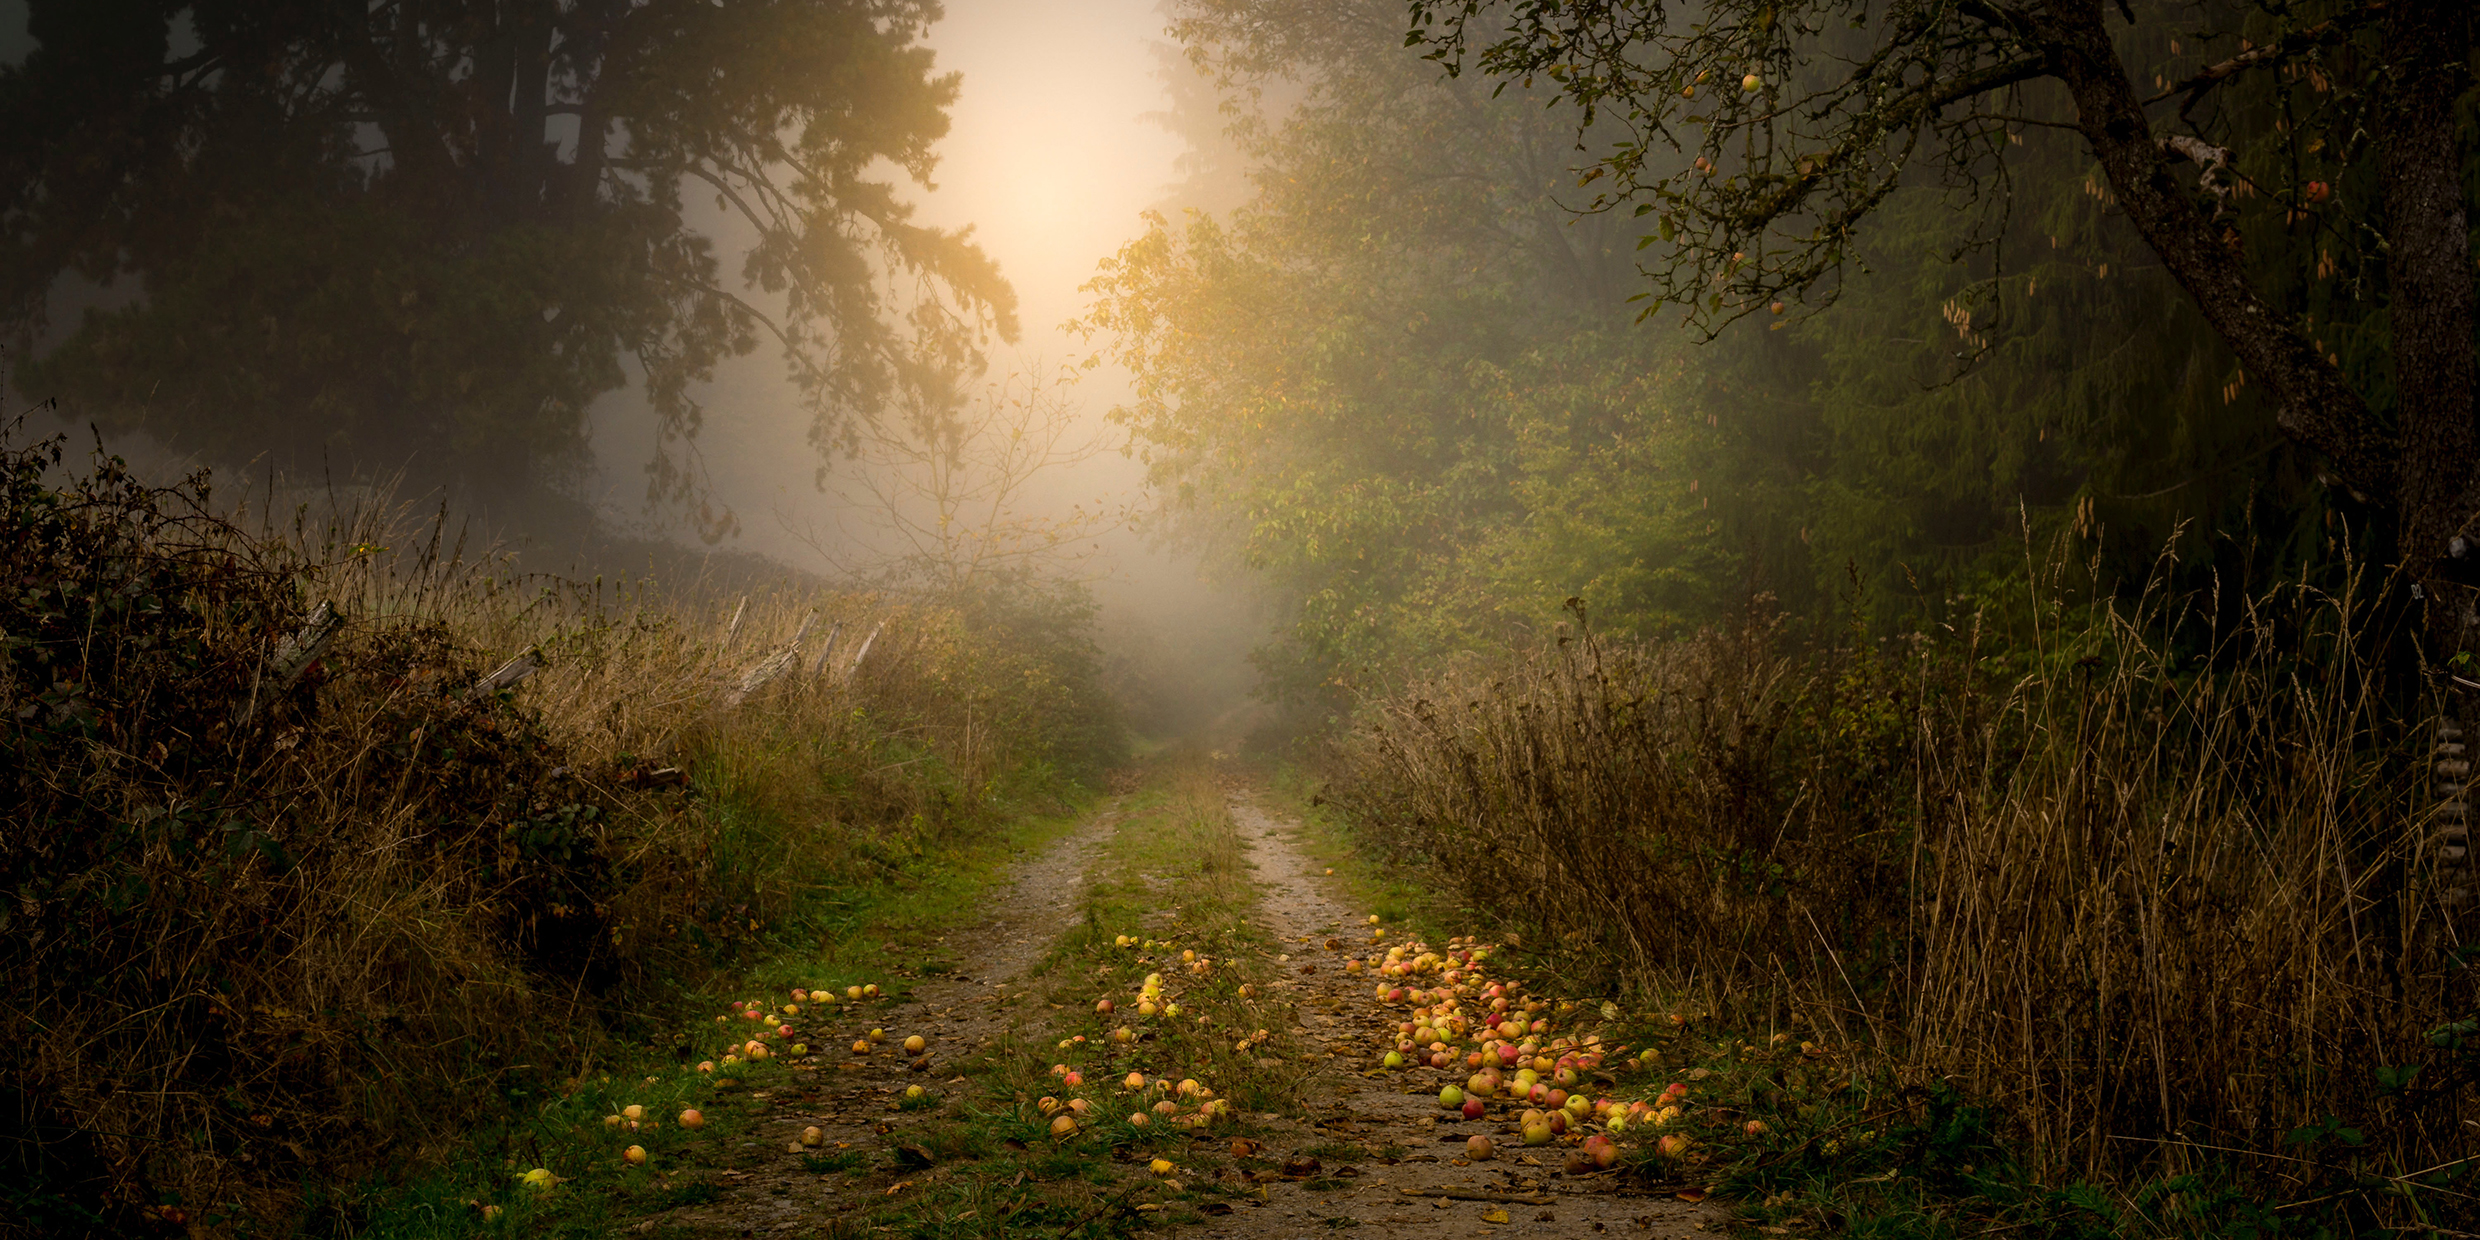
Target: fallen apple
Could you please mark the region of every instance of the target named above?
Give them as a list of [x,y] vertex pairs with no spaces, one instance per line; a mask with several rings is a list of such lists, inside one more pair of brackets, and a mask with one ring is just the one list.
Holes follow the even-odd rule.
[[678,1122],[681,1127],[689,1129],[697,1129],[702,1127],[704,1123],[702,1113],[698,1110],[693,1108],[684,1110],[678,1118]]
[[1527,1122],[1521,1129],[1524,1145],[1533,1147],[1544,1146],[1551,1142],[1553,1135],[1552,1130],[1546,1122]]
[[870,984],[865,984],[862,988],[862,995],[866,998],[874,998],[878,997],[880,993],[880,989],[875,983]]
[[1488,1136],[1476,1134],[1467,1139],[1467,1157],[1473,1161],[1490,1161],[1494,1156],[1495,1148],[1492,1140]]
[[555,1185],[556,1177],[547,1169],[538,1167],[528,1171],[522,1177],[522,1181],[525,1185],[538,1191],[547,1190]]
[[1063,1138],[1074,1134],[1078,1129],[1074,1118],[1066,1114],[1059,1114],[1052,1121],[1049,1131],[1054,1138]]
[[800,1142],[803,1146],[814,1148],[820,1146],[824,1139],[824,1134],[822,1129],[814,1125],[803,1128],[799,1138]]
[[1475,1097],[1467,1097],[1461,1109],[1463,1117],[1469,1121],[1477,1121],[1483,1118],[1486,1112],[1486,1107],[1482,1099]]
[[926,1049],[926,1039],[919,1035],[911,1035],[906,1038],[903,1044],[903,1048],[908,1054],[919,1055]]
[[919,1101],[928,1095],[924,1086],[917,1084],[907,1086],[904,1096],[907,1101]]
[[1461,1109],[1466,1097],[1464,1090],[1452,1083],[1441,1089],[1438,1096],[1440,1107],[1450,1109]]

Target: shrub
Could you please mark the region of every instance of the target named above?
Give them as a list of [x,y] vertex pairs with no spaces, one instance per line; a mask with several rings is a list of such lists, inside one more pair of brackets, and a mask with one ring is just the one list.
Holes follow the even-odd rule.
[[2010,1142],[2042,1176],[2181,1172],[2233,1157],[2272,1192],[2361,1192],[2398,1225],[2412,1208],[2380,1176],[2451,1167],[2470,1150],[2475,972],[2448,906],[2431,834],[2439,811],[2420,772],[2439,701],[2363,652],[2384,645],[2386,624],[2357,574],[2330,593],[2300,586],[2263,593],[2226,624],[2156,590],[2139,601],[2043,612],[2022,649],[1998,649],[1968,617],[1883,650],[1857,640],[1825,651],[1781,651],[1767,625],[1658,646],[1611,644],[1582,629],[1551,646],[1363,703],[1329,794],[1371,836],[1420,857],[1586,978],[1675,1001],[1690,989],[1729,1018],[1762,1020],[1789,999],[1917,1085],[1958,1086],[2002,1108]]
[[[1053,751],[1047,730],[1081,724],[1100,737],[1089,671],[1057,664],[1082,618],[1062,613],[1034,639],[922,602],[791,588],[754,600],[702,600],[680,590],[527,577],[379,504],[252,529],[213,510],[207,475],[150,487],[109,457],[64,482],[61,445],[0,443],[0,966],[8,981],[0,1009],[2,1231],[126,1234],[170,1200],[192,1218],[297,1219],[305,1186],[346,1182],[577,1070],[627,1012],[731,963],[741,944],[782,930],[822,889],[884,881],[918,850],[989,825],[1011,800],[1066,787],[1053,772],[1108,750]],[[518,684],[484,680],[517,654],[543,669]]]

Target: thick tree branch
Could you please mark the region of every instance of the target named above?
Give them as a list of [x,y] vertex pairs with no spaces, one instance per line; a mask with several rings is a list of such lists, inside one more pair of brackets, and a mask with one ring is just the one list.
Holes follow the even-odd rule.
[[2171,175],[2162,146],[2155,138],[2105,28],[2100,0],[2049,0],[2041,25],[2055,73],[2069,90],[2083,131],[2128,216],[2250,375],[2263,382],[2277,400],[2276,424],[2286,435],[2329,458],[2344,484],[2368,496],[2393,500],[2399,483],[2397,442],[2381,430],[2365,401],[2292,322],[2257,293],[2236,253]]
[[2269,67],[2288,62],[2313,49],[2345,41],[2361,27],[2383,15],[2386,5],[2374,2],[2352,12],[2285,35],[2274,42],[2258,46],[2202,70],[2142,101],[2148,106],[2182,95],[2189,96],[2182,112],[2219,82],[2253,68]]

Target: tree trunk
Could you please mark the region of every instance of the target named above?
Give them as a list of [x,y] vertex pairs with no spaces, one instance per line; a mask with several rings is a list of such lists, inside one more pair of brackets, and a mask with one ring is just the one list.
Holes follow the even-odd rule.
[[2399,400],[2401,557],[2431,600],[2428,625],[2433,657],[2448,655],[2461,642],[2463,600],[2443,590],[2452,539],[2465,534],[2475,511],[2475,473],[2480,471],[2480,435],[2474,428],[2474,321],[2472,261],[2455,128],[2455,101],[2464,88],[2471,42],[2468,0],[2393,0],[2385,17],[2383,78],[2382,173],[2386,209],[2389,310]]
[[[2234,248],[2176,180],[2107,33],[2101,0],[2049,0],[2033,27],[2052,71],[2068,89],[2077,112],[2077,125],[2092,147],[2131,222],[2220,336],[2230,345],[2249,377],[2264,384],[2275,400],[2277,425],[2288,437],[2328,458],[2343,484],[2372,498],[2390,500],[2398,496],[2399,451],[2361,397],[2288,316],[2262,300]],[[2459,0],[2427,0],[2451,6]]]

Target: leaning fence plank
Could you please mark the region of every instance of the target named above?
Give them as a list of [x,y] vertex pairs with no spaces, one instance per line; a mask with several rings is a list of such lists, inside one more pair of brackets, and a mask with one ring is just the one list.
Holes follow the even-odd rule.
[[817,618],[814,612],[807,617],[791,640],[745,671],[726,695],[723,704],[726,709],[736,706],[798,664],[802,640]]
[[246,722],[256,714],[263,700],[269,700],[293,684],[326,650],[342,621],[329,602],[322,600],[300,628],[277,643],[253,683],[252,691],[233,715],[232,722],[237,726]]
[[833,625],[806,673],[806,678],[814,681],[827,665],[835,647],[836,640],[840,633],[842,623],[839,619]]
[[482,697],[513,687],[529,678],[544,666],[538,649],[529,648],[494,671],[479,679],[469,691],[470,697]]
[[855,676],[869,653],[875,641],[886,625],[883,619],[875,626],[856,652],[851,662],[844,670],[841,678],[843,682],[849,684]]

